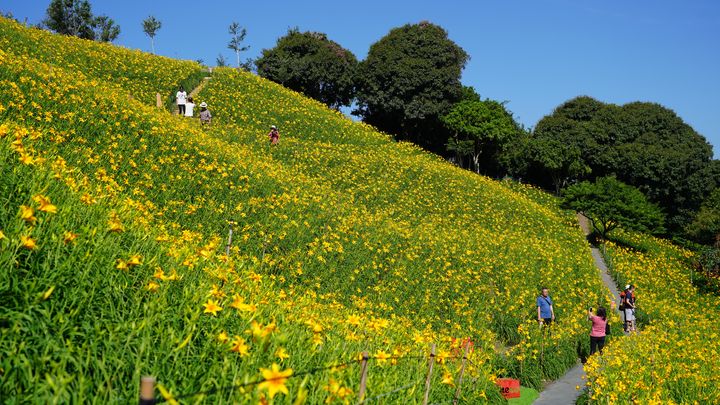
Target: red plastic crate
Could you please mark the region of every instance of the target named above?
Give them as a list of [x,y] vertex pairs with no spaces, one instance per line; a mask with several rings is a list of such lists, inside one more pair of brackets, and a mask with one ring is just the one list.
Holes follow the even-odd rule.
[[520,398],[520,381],[515,379],[505,378],[500,378],[496,380],[496,384],[500,387],[502,394],[504,398]]

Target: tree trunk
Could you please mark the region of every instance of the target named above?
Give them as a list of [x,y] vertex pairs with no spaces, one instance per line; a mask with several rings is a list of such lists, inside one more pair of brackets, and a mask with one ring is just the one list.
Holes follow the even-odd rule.
[[155,54],[154,43],[154,39],[155,38],[151,37],[151,45],[152,53]]
[[239,50],[236,50],[237,67],[240,68],[240,61],[239,52],[240,54]]
[[475,172],[478,174],[480,173],[479,168],[479,160],[480,154],[478,153],[474,153],[472,156],[473,159],[473,163],[475,168]]

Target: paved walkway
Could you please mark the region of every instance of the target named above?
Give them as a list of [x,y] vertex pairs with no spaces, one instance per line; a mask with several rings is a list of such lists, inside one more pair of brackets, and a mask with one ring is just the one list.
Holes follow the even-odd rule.
[[[575,404],[576,400],[582,393],[585,382],[583,378],[585,374],[582,363],[577,363],[574,367],[569,370],[563,377],[555,381],[549,385],[542,391],[537,399],[533,403],[533,405],[570,405]],[[576,389],[577,385],[581,389]]]
[[[547,386],[533,403],[533,405],[566,405],[575,404],[578,397],[582,394],[585,383],[583,365],[578,362],[574,367],[569,370],[564,376]],[[604,283],[615,297],[619,297],[619,292],[615,282],[610,275],[601,253],[595,246],[591,246],[591,252],[596,266],[600,272],[601,277]],[[578,221],[581,228],[584,232],[586,236],[590,234],[590,225],[588,219],[582,215],[578,214]],[[577,389],[578,385],[581,389]]]

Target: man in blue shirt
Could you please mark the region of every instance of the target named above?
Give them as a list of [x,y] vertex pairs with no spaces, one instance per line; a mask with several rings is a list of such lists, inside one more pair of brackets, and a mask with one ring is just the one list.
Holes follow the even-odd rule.
[[548,288],[544,287],[543,286],[541,294],[536,300],[538,313],[538,322],[547,326],[550,326],[555,319],[552,300],[549,296]]

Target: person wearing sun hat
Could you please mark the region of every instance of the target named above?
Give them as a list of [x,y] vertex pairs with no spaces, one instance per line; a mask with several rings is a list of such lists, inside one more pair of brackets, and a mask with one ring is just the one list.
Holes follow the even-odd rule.
[[211,123],[212,117],[211,113],[210,112],[207,108],[208,107],[207,103],[203,101],[199,106],[200,108],[200,120],[202,125],[209,124]]
[[279,141],[279,136],[280,136],[277,128],[275,125],[271,125],[270,130],[268,134],[269,140],[270,138],[271,145],[277,145]]

